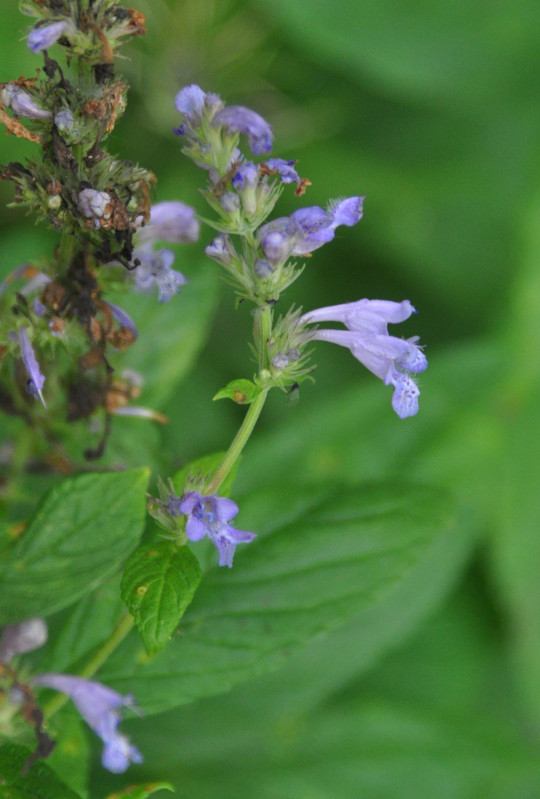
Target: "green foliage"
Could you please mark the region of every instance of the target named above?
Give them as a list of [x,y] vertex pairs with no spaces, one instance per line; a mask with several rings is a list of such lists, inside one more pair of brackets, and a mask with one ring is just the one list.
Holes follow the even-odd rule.
[[146,468],[119,473],[89,474],[65,480],[48,494],[19,541],[5,560],[0,579],[0,618],[2,623],[8,623],[38,615],[46,615],[69,605],[92,590],[117,569],[136,544],[143,530],[145,518],[145,491],[149,474]]
[[220,692],[284,663],[297,647],[343,623],[365,608],[378,604],[387,592],[404,580],[433,539],[452,522],[451,504],[445,495],[423,486],[396,484],[372,484],[356,486],[354,492],[317,484],[293,490],[283,485],[260,493],[245,514],[248,522],[260,532],[260,539],[238,554],[233,571],[219,569],[207,575],[173,639],[159,656],[148,660],[136,638],[129,638],[108,661],[101,675],[104,681],[118,687],[130,686],[145,712],[153,713]]
[[124,571],[121,587],[122,597],[128,609],[134,617],[137,628],[149,655],[155,655],[165,647],[188,606],[191,602],[201,579],[201,571],[198,561],[187,546],[178,547],[174,542],[158,540],[137,550],[129,560]]
[[231,399],[238,404],[250,404],[262,391],[261,387],[246,379],[238,379],[233,381],[216,393],[213,399],[216,400],[226,398]]
[[142,785],[132,786],[108,796],[107,799],[143,799],[160,790],[170,791],[174,792],[174,788],[169,783],[163,782],[155,782],[157,783]]
[[39,760],[30,767],[27,774],[23,774],[24,767],[31,754],[30,750],[15,744],[7,743],[0,746],[0,773],[2,780],[0,784],[0,799],[53,799],[80,799],[80,796],[73,791],[57,777],[54,771],[44,762]]

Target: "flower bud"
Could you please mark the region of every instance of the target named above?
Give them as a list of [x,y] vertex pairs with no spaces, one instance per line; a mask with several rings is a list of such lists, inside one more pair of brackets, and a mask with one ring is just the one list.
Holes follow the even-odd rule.
[[35,617],[18,623],[6,626],[3,630],[0,642],[0,662],[8,664],[14,656],[32,651],[40,647],[46,642],[48,633],[45,621],[39,617]]
[[102,217],[107,218],[106,209],[108,205],[111,201],[111,197],[108,193],[95,190],[91,188],[85,188],[78,194],[79,207],[82,212],[87,218],[96,217],[100,218]]

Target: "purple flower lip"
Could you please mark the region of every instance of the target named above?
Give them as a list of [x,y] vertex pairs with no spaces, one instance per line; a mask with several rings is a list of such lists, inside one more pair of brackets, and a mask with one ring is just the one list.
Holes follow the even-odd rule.
[[167,248],[163,248],[157,252],[153,250],[151,244],[146,244],[134,252],[133,259],[139,262],[134,274],[136,285],[142,290],[147,290],[155,284],[158,286],[158,302],[168,302],[187,281],[183,274],[170,268],[174,260],[174,253]]
[[171,495],[168,505],[171,515],[187,514],[186,535],[190,541],[199,541],[206,535],[210,538],[218,550],[219,554],[219,565],[232,567],[236,544],[250,542],[257,536],[253,533],[236,529],[227,523],[237,515],[239,509],[235,502],[225,497],[218,497],[214,495],[205,496],[196,491],[189,491],[181,498]]
[[398,303],[390,301],[362,299],[356,302],[320,308],[303,315],[299,321],[301,325],[330,321],[343,323],[348,330],[324,329],[315,329],[311,334],[312,339],[332,342],[347,347],[360,362],[387,385],[394,385],[392,405],[395,412],[402,419],[418,413],[418,399],[420,392],[411,374],[418,374],[427,369],[428,363],[416,336],[406,340],[388,335],[388,323],[399,323],[409,318],[416,311],[408,299]]
[[131,763],[141,763],[143,758],[138,749],[130,743],[127,737],[118,732],[117,728],[121,718],[120,711],[121,706],[134,707],[134,701],[131,695],[122,695],[99,682],[69,675],[49,673],[34,677],[34,685],[51,688],[69,696],[86,722],[105,743],[102,755],[102,765],[113,773],[123,773]]
[[270,152],[272,145],[272,140],[273,136],[271,126],[257,113],[243,106],[227,106],[215,114],[212,122],[215,127],[221,125],[234,131],[242,133],[246,135],[252,151],[255,154],[262,154]]
[[204,109],[206,94],[199,86],[193,84],[185,87],[177,93],[175,100],[175,104],[178,111],[184,115],[188,120],[192,120],[196,117],[200,117]]
[[42,393],[45,377],[41,374],[39,366],[29,339],[26,327],[23,324],[19,329],[17,334],[20,350],[21,358],[28,377],[27,384],[27,391],[36,399],[38,396],[46,409],[46,404]]

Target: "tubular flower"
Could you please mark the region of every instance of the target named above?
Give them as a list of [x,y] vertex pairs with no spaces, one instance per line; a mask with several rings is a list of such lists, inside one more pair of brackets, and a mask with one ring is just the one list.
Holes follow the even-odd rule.
[[270,152],[272,145],[272,140],[273,136],[271,126],[257,113],[243,106],[226,106],[215,115],[213,119],[214,126],[221,125],[234,131],[242,133],[246,135],[251,149],[254,154],[261,154]]
[[31,52],[36,54],[46,50],[54,44],[71,26],[68,21],[59,21],[46,25],[36,27],[31,31],[27,38],[27,45]]
[[206,496],[202,495],[196,491],[190,491],[180,498],[172,496],[169,500],[169,510],[172,515],[187,514],[186,535],[190,541],[199,541],[206,535],[210,538],[218,550],[219,554],[219,565],[232,567],[236,544],[251,542],[255,537],[254,533],[236,529],[227,523],[237,515],[239,509],[235,502],[227,498],[214,495]]
[[123,773],[128,767],[130,762],[141,763],[143,758],[138,749],[130,743],[129,739],[116,730],[121,719],[120,708],[124,706],[133,707],[134,701],[131,695],[124,696],[98,682],[69,675],[48,673],[39,675],[34,680],[35,685],[51,688],[69,696],[84,719],[103,741],[105,745],[102,755],[102,765],[113,773]]
[[259,240],[262,251],[269,260],[276,262],[283,261],[290,255],[305,255],[317,249],[334,238],[336,228],[340,225],[352,226],[362,219],[363,197],[356,196],[330,204],[328,212],[317,206],[308,207],[297,210],[289,217],[278,218],[261,227],[259,233]]
[[409,300],[398,303],[390,301],[362,299],[356,302],[320,308],[303,315],[300,319],[301,325],[326,321],[342,322],[348,330],[318,329],[312,331],[312,339],[332,342],[349,348],[352,354],[368,369],[387,385],[391,384],[394,388],[392,404],[394,410],[401,419],[417,414],[420,390],[410,373],[417,374],[423,372],[429,365],[416,336],[407,340],[388,335],[387,324],[403,322],[416,312]]
[[21,356],[28,378],[26,385],[27,391],[35,398],[39,397],[45,408],[46,404],[42,392],[43,386],[46,378],[41,374],[39,366],[29,339],[26,327],[22,324],[17,333]]
[[179,201],[165,201],[151,206],[149,223],[137,231],[137,243],[140,245],[150,242],[161,240],[171,243],[180,243],[197,242],[199,235],[199,224],[193,208]]
[[46,119],[51,117],[51,112],[42,108],[36,104],[31,95],[19,86],[9,82],[2,90],[1,95],[1,100],[4,106],[10,108],[16,116],[23,116],[29,119]]

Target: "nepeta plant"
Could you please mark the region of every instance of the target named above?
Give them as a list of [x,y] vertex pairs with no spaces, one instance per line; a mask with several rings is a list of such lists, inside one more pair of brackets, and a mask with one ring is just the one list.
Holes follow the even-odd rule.
[[[363,196],[332,200],[325,209],[313,204],[300,207],[287,217],[274,215],[282,190],[294,187],[297,198],[304,197],[311,182],[299,175],[294,161],[270,156],[274,137],[270,124],[257,113],[190,84],[176,94],[179,146],[201,170],[214,236],[204,253],[218,264],[242,307],[251,306],[255,374],[231,380],[216,396],[248,407],[245,417],[227,452],[198,460],[170,479],[158,481],[159,497],[146,496],[147,470],[82,474],[65,480],[50,494],[18,542],[7,548],[5,564],[7,586],[21,568],[30,578],[5,600],[0,614],[5,626],[0,648],[4,732],[26,744],[32,727],[38,742],[26,756],[22,772],[29,775],[35,759],[49,756],[54,744],[45,725],[69,697],[85,721],[104,742],[102,766],[118,774],[145,755],[118,730],[121,708],[133,706],[134,699],[92,678],[136,625],[148,656],[153,657],[167,647],[202,578],[202,570],[188,543],[208,538],[217,549],[219,566],[233,567],[236,546],[253,542],[259,533],[232,526],[240,509],[228,495],[236,463],[251,435],[270,391],[295,392],[312,374],[312,343],[325,340],[346,347],[365,367],[393,389],[392,408],[401,419],[417,414],[419,390],[415,378],[428,364],[416,337],[404,339],[389,335],[387,325],[403,322],[415,312],[412,303],[362,299],[308,311],[284,305],[283,294],[303,274],[306,258],[333,239],[338,228],[355,226],[363,216]],[[11,454],[19,469],[45,463],[87,473],[73,458],[69,428],[80,426],[94,441],[83,452],[87,461],[103,456],[114,416],[124,415],[165,422],[159,410],[133,404],[144,389],[144,376],[122,368],[122,352],[153,334],[123,309],[120,297],[130,292],[147,292],[149,303],[177,303],[181,314],[183,293],[190,291],[190,279],[174,267],[175,251],[161,244],[196,243],[201,225],[193,209],[179,200],[151,204],[156,179],[149,171],[106,151],[106,140],[125,109],[127,85],[115,73],[115,58],[122,44],[145,32],[143,15],[112,0],[22,0],[20,9],[37,20],[28,34],[27,47],[44,60],[38,76],[3,83],[1,119],[11,134],[27,139],[33,150],[27,162],[6,164],[1,176],[15,185],[15,201],[58,232],[58,248],[38,262],[15,266],[0,288],[2,307],[0,408],[28,427],[22,450]],[[56,670],[54,651],[38,673],[19,657],[46,644],[45,617],[84,597],[124,564],[119,590],[127,608],[113,629],[91,639]],[[155,522],[140,545],[145,503]],[[65,695],[40,707],[45,687]],[[346,329],[320,328],[322,322],[340,322]],[[77,673],[64,673],[69,662]]]

